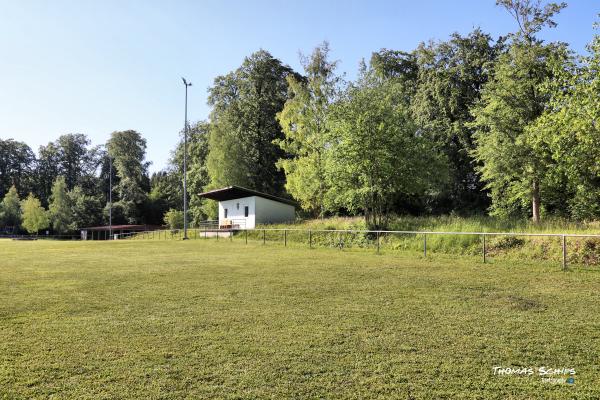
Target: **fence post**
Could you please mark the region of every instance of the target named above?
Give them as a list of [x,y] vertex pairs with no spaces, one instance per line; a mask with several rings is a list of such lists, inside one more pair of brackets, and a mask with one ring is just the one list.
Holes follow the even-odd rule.
[[427,234],[424,234],[424,257],[427,257]]
[[248,242],[248,231],[249,230],[245,229],[245,244],[249,243]]
[[566,239],[566,235],[562,235],[562,264],[563,270],[567,271],[567,256]]
[[218,241],[219,237],[220,229],[219,227],[217,230],[216,240]]
[[263,229],[263,245],[266,244],[266,231],[267,230]]
[[284,246],[287,246],[287,231],[288,230],[284,229]]
[[230,231],[230,241],[233,241],[233,227]]
[[376,233],[377,249],[377,254],[381,253],[380,252],[380,233],[378,230]]
[[312,248],[312,230],[309,230],[309,248],[313,249]]
[[486,261],[486,235],[482,235],[483,241],[483,250],[482,248],[483,254],[483,262],[485,265]]

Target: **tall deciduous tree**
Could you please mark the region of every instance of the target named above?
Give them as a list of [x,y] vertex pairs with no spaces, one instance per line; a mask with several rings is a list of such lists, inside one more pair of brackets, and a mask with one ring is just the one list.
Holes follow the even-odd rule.
[[56,179],[60,174],[61,170],[60,165],[60,149],[52,142],[44,146],[40,146],[38,153],[38,159],[35,172],[36,172],[36,191],[42,203],[48,205],[51,194],[52,187]]
[[20,194],[24,196],[33,189],[33,172],[35,165],[35,156],[32,150],[27,144],[10,139],[4,140],[0,139],[0,197],[4,197],[11,187],[15,186]]
[[148,198],[148,205],[145,211],[148,223],[158,225],[163,223],[164,214],[170,209],[183,209],[183,192],[179,173],[172,168],[153,173],[150,179],[151,189]]
[[98,147],[91,147],[89,138],[83,134],[66,134],[60,136],[57,140],[39,148],[39,155],[35,173],[37,191],[43,204],[48,202],[52,186],[58,176],[63,176],[68,190],[72,190],[75,186],[79,186],[89,195],[99,195],[100,182],[97,176],[97,172],[101,159],[101,155]]
[[65,181],[68,190],[72,190],[76,186],[86,187],[88,177],[94,174],[98,166],[97,149],[89,147],[91,143],[85,134],[66,134],[59,137],[55,143],[59,153],[59,158],[60,174],[65,177]]
[[436,186],[445,175],[445,164],[435,150],[431,141],[419,133],[404,102],[406,85],[394,80],[381,80],[371,71],[363,69],[357,85],[350,85],[344,96],[333,108],[331,116],[331,140],[332,146],[328,162],[328,178],[331,186],[330,197],[333,205],[345,208],[352,212],[363,212],[369,228],[381,228],[386,226],[393,202],[403,195],[421,195],[430,188]]
[[418,79],[419,67],[416,52],[408,52],[386,49],[382,49],[372,54],[370,62],[372,68],[374,72],[379,78],[388,79],[393,78],[400,82],[404,83],[406,88],[405,91],[408,96],[404,99],[409,101],[414,93]]
[[305,75],[302,79],[295,75],[288,75],[287,80],[291,94],[283,109],[277,116],[284,133],[285,137],[275,142],[291,157],[279,160],[277,165],[284,170],[286,177],[286,189],[295,199],[299,201],[302,207],[313,214],[323,217],[325,210],[325,197],[328,190],[326,175],[326,158],[329,135],[327,120],[329,108],[335,99],[339,90],[340,78],[335,75],[337,63],[329,60],[329,44],[325,42],[314,50],[308,58],[301,57]]
[[143,222],[142,208],[146,201],[149,190],[149,184],[148,169],[149,163],[145,161],[146,149],[146,141],[138,132],[131,130],[126,131],[113,132],[107,144],[108,152],[113,161],[113,165],[116,172],[117,179],[114,185],[115,196],[113,199],[114,203],[116,222],[120,218],[124,219],[120,222],[132,223],[133,224]]
[[67,191],[67,186],[64,177],[60,176],[56,180],[53,185],[50,199],[49,214],[51,225],[55,232],[62,234],[67,232],[70,230],[73,218],[72,210]]
[[542,114],[548,101],[548,96],[541,91],[541,86],[553,76],[550,65],[556,57],[564,57],[564,51],[561,45],[546,45],[534,35],[545,26],[555,26],[552,16],[565,6],[552,3],[542,8],[539,3],[526,0],[501,0],[497,3],[504,6],[517,20],[520,30],[514,35],[508,52],[499,57],[495,67],[494,77],[485,87],[480,104],[473,111],[477,146],[473,153],[475,157],[481,164],[479,171],[491,192],[493,213],[506,214],[523,209],[529,202],[533,222],[539,222],[542,202],[542,182],[547,166],[547,154],[541,154],[532,146],[530,136],[531,128]]
[[217,77],[213,85],[209,90],[209,103],[212,107],[211,117],[210,142],[207,164],[212,187],[236,184],[272,194],[281,194],[284,190],[284,175],[275,165],[278,160],[284,157],[284,153],[273,141],[284,137],[275,116],[282,109],[287,97],[288,88],[286,77],[294,72],[266,51],[260,50],[245,59],[240,67],[227,75]]
[[417,124],[423,134],[429,136],[439,150],[445,154],[449,162],[449,171],[450,177],[448,186],[437,195],[432,204],[438,212],[456,211],[465,213],[482,212],[489,206],[488,196],[477,173],[470,153],[474,150],[473,130],[468,124],[473,119],[469,111],[480,98],[482,88],[488,81],[492,71],[493,64],[503,44],[494,44],[490,36],[476,29],[464,37],[455,32],[448,41],[433,43],[421,44],[415,53],[418,70],[416,78],[416,89],[411,102],[411,110]]
[[542,89],[551,99],[543,115],[531,129],[532,142],[538,152],[547,152],[553,165],[549,170],[549,182],[554,184],[550,189],[559,194],[568,215],[580,219],[597,218],[600,214],[600,140],[600,35],[596,34],[589,47],[589,54],[580,64],[571,59],[566,65],[559,63],[554,65],[554,79],[548,82]]
[[79,186],[75,186],[73,189],[67,192],[68,202],[71,208],[71,219],[69,227],[69,230],[74,231],[81,228],[86,227],[99,225],[102,221],[102,214],[103,208],[102,195],[87,195],[83,189]]
[[22,225],[28,233],[34,234],[39,232],[40,230],[48,228],[49,224],[48,212],[42,207],[40,200],[35,197],[31,192],[28,197],[22,202]]
[[[200,121],[192,125],[188,131],[187,185],[189,200],[189,209],[188,220],[194,225],[206,219],[207,215],[204,208],[205,203],[203,198],[198,196],[210,182],[208,171],[207,160],[209,149],[210,124],[205,121]],[[183,183],[183,156],[184,146],[183,141],[180,141],[170,160],[170,169],[168,173],[175,176],[176,180],[168,179],[162,180],[162,184],[168,184],[174,180],[175,186],[168,190],[177,195],[177,202],[169,202],[169,208],[173,207],[177,209],[182,209]],[[153,193],[156,193],[153,186]],[[164,192],[168,197],[168,193]]]
[[18,193],[16,188],[13,184],[5,195],[0,205],[0,225],[7,227],[12,227],[16,230],[18,230],[21,224],[22,219],[22,215],[21,206]]

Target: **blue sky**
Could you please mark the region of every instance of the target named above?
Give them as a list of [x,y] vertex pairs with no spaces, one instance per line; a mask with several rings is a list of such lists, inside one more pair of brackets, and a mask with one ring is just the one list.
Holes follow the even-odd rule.
[[[346,1],[321,0],[293,1],[176,1],[128,0],[115,1],[63,0],[0,0],[0,139],[12,138],[27,142],[34,150],[65,133],[86,133],[96,145],[104,143],[112,131],[130,129],[139,130],[148,141],[148,159],[153,162],[152,171],[165,167],[183,124],[184,87],[179,77],[184,76],[194,83],[189,94],[189,119],[193,121],[206,118],[209,110],[206,104],[207,90],[216,76],[234,70],[246,56],[262,47],[299,71],[298,52],[307,53],[324,39],[330,42],[333,58],[340,61],[340,71],[354,78],[360,58],[369,58],[371,52],[384,48],[412,50],[422,41],[447,38],[451,32],[467,33],[478,26],[495,37],[515,30],[515,24],[502,8],[496,7],[494,0]],[[543,39],[567,41],[576,52],[583,53],[594,32],[592,26],[600,10],[600,0],[570,0],[568,8],[557,17],[558,29],[542,32]]]

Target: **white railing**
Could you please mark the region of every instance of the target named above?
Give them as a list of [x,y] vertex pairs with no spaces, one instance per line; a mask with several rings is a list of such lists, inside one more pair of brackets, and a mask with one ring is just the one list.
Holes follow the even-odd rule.
[[[418,235],[423,237],[423,254],[427,257],[427,237],[431,235],[463,235],[480,236],[483,263],[487,262],[487,238],[492,236],[537,237],[551,237],[560,238],[562,250],[562,268],[567,270],[567,238],[600,238],[600,234],[577,234],[555,233],[530,233],[508,232],[456,232],[434,231],[411,231],[389,230],[341,230],[286,228],[258,228],[254,229],[236,228],[226,228],[214,227],[210,228],[207,226],[203,228],[188,230],[188,238],[192,239],[199,238],[218,237],[224,235],[233,239],[234,234],[243,232],[247,244],[249,231],[262,233],[262,243],[266,244],[266,232],[282,232],[281,239],[286,247],[288,242],[288,232],[304,232],[307,236],[309,248],[313,248],[313,233],[334,233],[361,234],[370,235],[370,240],[375,247],[378,254],[380,250],[381,244],[380,238],[384,235]],[[133,233],[128,237],[158,239],[173,239],[182,238],[182,230],[174,231],[154,231]],[[341,247],[345,246],[342,241]]]

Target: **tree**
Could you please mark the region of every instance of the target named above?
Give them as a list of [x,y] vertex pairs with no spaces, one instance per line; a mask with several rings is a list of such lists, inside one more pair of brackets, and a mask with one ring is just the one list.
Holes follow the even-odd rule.
[[5,195],[3,199],[2,203],[0,203],[0,224],[6,227],[13,227],[13,230],[18,230],[21,224],[22,219],[22,215],[21,206],[18,193],[16,188],[13,184]]
[[11,187],[15,186],[21,195],[25,195],[32,189],[33,183],[33,171],[35,164],[35,156],[31,148],[24,143],[16,141],[12,139],[4,140],[0,139],[0,197],[4,197]]
[[442,157],[437,154],[431,141],[419,133],[404,102],[405,87],[402,82],[377,78],[375,74],[363,67],[358,83],[349,86],[341,100],[334,106],[331,116],[331,150],[328,159],[328,179],[332,189],[329,194],[332,205],[345,208],[352,212],[363,212],[368,228],[379,229],[385,227],[393,204],[401,196],[417,194],[421,195],[431,188],[437,186],[445,174],[445,166]]
[[51,194],[52,187],[56,179],[60,174],[60,152],[55,143],[50,142],[45,146],[40,146],[38,153],[38,158],[35,172],[36,186],[36,191],[42,203],[48,205]]
[[553,76],[550,66],[556,58],[564,57],[564,48],[560,45],[545,45],[533,35],[544,26],[556,26],[551,17],[565,6],[552,3],[542,8],[528,0],[501,0],[497,3],[503,6],[516,18],[520,28],[519,32],[511,36],[512,43],[507,53],[501,55],[496,64],[493,78],[484,88],[481,101],[472,111],[475,118],[473,126],[477,131],[475,137],[477,146],[473,153],[476,160],[482,164],[477,168],[491,193],[493,213],[504,215],[524,209],[527,203],[531,204],[532,220],[537,223],[540,219],[542,180],[547,168],[547,155],[539,153],[531,144],[531,128],[544,111],[549,98],[540,89],[543,84]]
[[98,147],[90,147],[91,142],[85,134],[67,134],[60,136],[57,140],[39,148],[39,155],[35,172],[36,190],[43,205],[48,203],[53,184],[58,176],[64,176],[68,191],[76,186],[80,186],[87,195],[98,195],[101,187],[100,181],[96,173],[102,160],[101,153]]
[[436,196],[433,205],[438,212],[471,212],[484,211],[489,205],[488,195],[475,169],[475,164],[471,154],[475,147],[473,136],[473,128],[468,125],[473,119],[470,110],[480,98],[482,88],[488,81],[492,72],[493,64],[503,46],[502,41],[494,45],[490,36],[476,29],[465,37],[455,33],[445,42],[421,44],[414,53],[418,67],[416,77],[415,92],[410,104],[411,112],[420,130],[431,139],[439,150],[445,154],[449,162],[449,185]]
[[69,226],[69,230],[74,231],[81,228],[98,225],[102,222],[102,213],[103,207],[101,195],[86,195],[83,189],[79,186],[75,186],[73,189],[67,192],[68,203],[71,208],[71,218]]
[[530,46],[541,42],[534,36],[546,26],[552,28],[558,25],[552,18],[568,5],[564,2],[558,3],[547,3],[544,7],[540,7],[541,0],[497,0],[496,4],[505,8],[510,15],[514,18],[518,25],[519,29],[515,37],[526,42]]
[[164,218],[164,222],[171,230],[179,229],[183,228],[184,223],[183,214],[181,210],[170,209],[165,213]]
[[58,149],[59,169],[60,175],[64,176],[68,191],[78,185],[84,187],[87,178],[95,172],[99,163],[97,157],[97,148],[89,149],[90,141],[85,134],[68,134],[66,135],[61,135],[55,143],[55,147]]
[[[111,180],[112,179],[112,195],[113,207],[118,198],[114,187],[119,183],[119,178],[114,164],[111,160],[108,150],[107,145],[105,145],[103,151],[100,151],[99,185],[99,194],[103,197],[103,201],[105,205],[103,212],[103,222],[108,224],[110,204]],[[120,223],[125,223],[125,217],[115,219],[113,216],[113,221],[117,221]],[[162,213],[159,217],[162,218]]]
[[[187,185],[189,198],[188,205],[188,219],[192,224],[197,226],[199,222],[206,219],[207,215],[205,208],[206,201],[198,195],[204,191],[210,181],[208,171],[207,160],[209,149],[210,124],[204,121],[200,121],[192,125],[188,131]],[[170,162],[170,168],[167,173],[168,176],[160,181],[164,187],[158,186],[153,186],[152,192],[155,196],[161,188],[163,195],[166,198],[176,195],[175,201],[167,201],[169,208],[182,209],[183,185],[183,152],[184,144],[182,139],[173,153]]]
[[147,199],[147,194],[150,188],[148,173],[148,169],[149,163],[145,161],[146,145],[146,141],[138,132],[131,130],[126,131],[113,132],[107,144],[108,152],[113,161],[113,165],[115,169],[117,178],[113,185],[116,196],[113,198],[115,208],[119,210],[114,216],[121,214],[124,220],[122,222],[133,224],[143,222],[142,209]]
[[592,42],[588,47],[590,53],[578,63],[571,59],[564,63],[553,64],[553,72],[555,79],[547,82],[542,91],[550,97],[549,105],[543,114],[532,128],[532,144],[538,152],[548,152],[551,164],[548,180],[552,183],[556,183],[553,192],[561,194],[561,206],[566,206],[568,215],[578,219],[590,219],[600,217],[600,167],[597,161],[600,157],[600,103],[598,99],[600,95],[600,35],[596,34]]
[[285,175],[275,165],[278,160],[284,157],[284,153],[273,141],[284,137],[275,116],[282,109],[287,97],[288,88],[286,77],[294,72],[266,51],[260,50],[245,59],[240,67],[227,75],[217,77],[213,85],[209,90],[209,103],[212,107],[210,125],[209,153],[207,157],[208,174],[210,178],[210,188],[235,184],[272,194],[282,194],[284,190]]
[[337,62],[328,61],[329,51],[329,44],[325,42],[316,48],[308,58],[300,57],[307,78],[301,79],[294,75],[288,75],[287,81],[292,95],[286,102],[282,111],[276,115],[286,137],[274,141],[291,157],[278,160],[277,166],[284,170],[286,178],[285,188],[294,198],[298,200],[303,208],[315,215],[323,217],[325,210],[325,197],[328,190],[325,170],[328,141],[329,135],[327,121],[329,109],[337,94],[340,80],[335,74]]
[[239,137],[242,134],[236,130],[237,123],[232,115],[233,111],[228,111],[219,116],[217,122],[211,122],[210,128],[209,145],[209,153],[207,159],[207,165],[210,181],[205,189],[212,189],[230,185],[236,185],[245,187],[249,187],[253,186],[250,176],[249,170],[251,161],[249,155],[245,153],[243,144]]
[[22,202],[22,220],[23,218],[22,226],[31,234],[38,233],[40,230],[45,229],[49,226],[49,220],[47,211],[42,206],[40,200],[35,197],[31,192],[28,197]]
[[73,216],[71,206],[67,192],[66,182],[64,177],[61,176],[56,179],[52,188],[49,209],[49,216],[52,228],[58,233],[62,234],[69,231],[73,220]]
[[[408,53],[403,51],[399,51],[386,49],[381,50],[373,53],[371,57],[370,64],[374,72],[379,78],[386,79],[394,78],[403,83],[409,88],[416,88],[416,84],[418,79],[419,67],[417,56],[414,52]],[[410,95],[414,94],[414,91],[406,91]]]
[[170,208],[179,209],[183,209],[182,191],[180,177],[181,176],[170,168],[169,169],[153,173],[150,179],[151,186],[151,190],[148,196],[148,202],[145,211],[145,215],[149,223],[159,225],[163,223],[164,215]]

